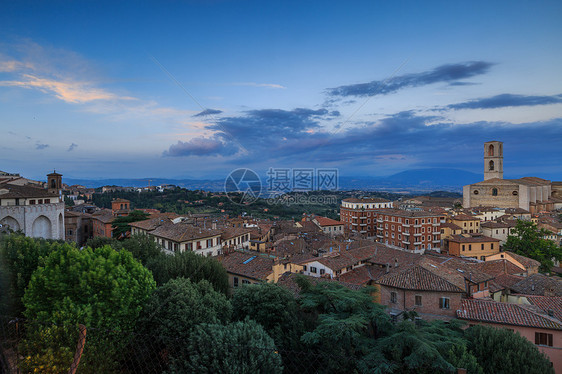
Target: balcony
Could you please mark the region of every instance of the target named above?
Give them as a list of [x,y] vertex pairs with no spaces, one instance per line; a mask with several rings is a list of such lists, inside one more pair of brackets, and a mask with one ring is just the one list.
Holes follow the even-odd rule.
[[417,241],[417,243],[415,240],[414,245],[420,245],[423,243],[421,241]]
[[409,244],[411,243],[409,241],[403,240],[402,239],[402,243],[410,245]]
[[360,226],[365,226],[368,224],[366,223],[360,223]]
[[440,225],[440,223],[433,223],[432,226],[435,227],[439,227]]
[[440,243],[440,240],[433,240],[432,243]]
[[420,236],[423,234],[421,233],[414,233],[414,236]]
[[354,226],[355,226],[359,225],[355,222],[352,222],[353,227]]
[[439,231],[435,231],[431,234],[435,235],[439,235],[442,233]]
[[383,235],[379,234],[375,235],[380,238],[384,238]]
[[403,227],[409,227],[412,225],[408,224],[402,224]]
[[423,226],[420,224],[414,224],[413,227],[417,228],[421,228]]
[[383,219],[379,219],[381,218],[377,219],[377,223],[378,222],[382,223],[383,221]]
[[361,230],[360,233],[363,234],[367,233],[367,231],[365,230]]

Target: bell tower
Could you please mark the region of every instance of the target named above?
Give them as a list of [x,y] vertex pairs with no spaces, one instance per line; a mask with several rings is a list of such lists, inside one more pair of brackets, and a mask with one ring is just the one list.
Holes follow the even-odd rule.
[[503,142],[497,141],[489,141],[484,143],[484,180],[495,178],[503,179]]
[[62,190],[62,175],[58,173],[54,170],[53,173],[48,174],[47,177],[47,186],[48,192],[53,194],[60,195]]

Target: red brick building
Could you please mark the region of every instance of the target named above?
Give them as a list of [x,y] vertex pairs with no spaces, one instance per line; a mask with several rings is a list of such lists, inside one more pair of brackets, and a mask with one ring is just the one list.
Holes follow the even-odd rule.
[[392,208],[392,203],[388,200],[380,198],[349,198],[342,200],[340,211],[340,221],[342,221],[346,229],[350,232],[359,233],[367,237],[376,237],[375,210]]
[[409,211],[394,209],[381,209],[373,211],[372,219],[376,219],[376,241],[393,246],[410,250],[420,251],[428,249],[440,250],[441,234],[441,215],[423,211]]

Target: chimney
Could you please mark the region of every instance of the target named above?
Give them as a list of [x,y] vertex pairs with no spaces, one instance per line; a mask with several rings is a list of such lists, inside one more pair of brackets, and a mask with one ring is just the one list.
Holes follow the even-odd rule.
[[394,260],[394,267],[398,267],[399,266],[398,261],[398,260],[396,257]]
[[215,230],[217,229],[217,224],[218,223],[214,222],[212,224],[212,229]]
[[386,273],[389,273],[390,266],[387,262],[386,267]]

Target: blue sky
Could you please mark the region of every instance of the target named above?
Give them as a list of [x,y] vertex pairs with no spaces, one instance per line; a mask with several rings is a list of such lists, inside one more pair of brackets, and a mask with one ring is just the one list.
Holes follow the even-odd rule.
[[558,1],[437,2],[365,1],[208,1],[130,2],[71,1],[32,2],[3,0],[0,5],[0,169],[39,178],[54,168],[72,178],[126,177],[221,178],[234,168],[249,167],[264,175],[269,167],[337,167],[342,175],[382,176],[409,169],[443,167],[481,172],[483,141],[500,140],[505,142],[505,174],[512,177],[530,175],[562,180],[562,3]]

